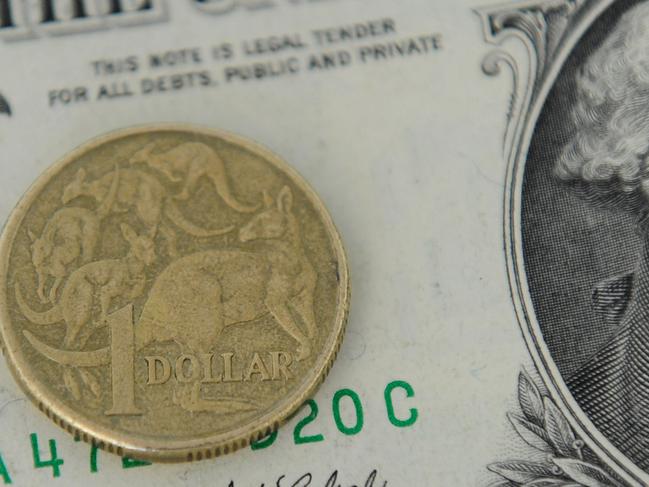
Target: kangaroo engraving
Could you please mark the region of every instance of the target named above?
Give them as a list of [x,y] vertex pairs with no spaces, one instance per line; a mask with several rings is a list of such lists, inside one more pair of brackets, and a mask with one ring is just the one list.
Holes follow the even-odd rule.
[[66,332],[63,344],[64,348],[77,350],[82,349],[93,330],[92,315],[97,302],[100,309],[100,315],[97,326],[104,325],[114,298],[123,297],[133,301],[142,294],[145,284],[145,268],[153,263],[156,258],[153,241],[151,235],[139,235],[127,224],[120,225],[123,236],[129,244],[129,250],[125,258],[100,260],[86,264],[73,271],[63,287],[59,303],[42,313],[34,310],[26,303],[19,284],[15,288],[16,299],[21,311],[30,322],[40,325],[50,325],[62,322],[66,323]]
[[238,212],[247,213],[256,211],[260,205],[247,205],[240,202],[233,196],[228,180],[223,160],[214,150],[205,144],[196,142],[185,142],[165,152],[154,154],[155,143],[148,144],[134,154],[129,161],[132,164],[143,163],[165,175],[173,183],[184,183],[181,192],[173,196],[176,200],[185,200],[189,198],[199,179],[206,177],[211,181],[217,193],[225,202],[229,206]]
[[[140,350],[152,343],[175,342],[186,353],[210,353],[217,344],[224,327],[253,322],[270,314],[275,320],[297,343],[297,359],[302,360],[311,355],[311,340],[317,332],[313,298],[318,276],[304,250],[299,223],[292,211],[293,193],[285,185],[274,200],[264,193],[265,207],[248,221],[240,230],[238,236],[242,246],[255,241],[254,250],[208,250],[184,256],[172,262],[156,278],[134,329],[135,349]],[[193,412],[208,411],[227,412],[253,410],[258,406],[252,401],[236,398],[204,399],[201,395],[201,382],[176,383],[173,399],[180,407]],[[34,347],[46,356],[67,368],[107,364],[109,350],[105,349],[89,352],[55,349],[41,342],[26,330],[24,334]],[[41,325],[60,321],[62,306],[56,307],[47,312],[39,313],[32,311],[24,302],[20,288],[16,285],[16,297],[20,308],[30,321]],[[140,258],[136,261],[146,263],[148,259]],[[150,249],[153,254],[153,243],[149,241]],[[139,288],[132,295],[143,292]],[[76,306],[70,299],[70,307]]]
[[[138,235],[128,224],[121,224],[122,234],[129,244],[129,251],[125,258],[100,260],[83,265],[72,273],[64,286],[59,303],[48,310],[41,312],[31,309],[24,299],[20,285],[16,283],[15,290],[16,300],[21,311],[30,322],[39,325],[51,325],[62,322],[66,323],[66,331],[63,342],[63,348],[69,350],[79,350],[83,348],[94,331],[105,324],[114,299],[120,297],[126,298],[130,301],[140,296],[145,288],[145,268],[155,261],[154,243],[150,235]],[[92,372],[76,367],[64,366],[63,371],[64,382],[72,395],[77,400],[81,398],[81,388],[75,374],[88,386],[95,397],[99,397],[101,391],[98,381]],[[98,302],[100,311],[99,320],[93,322],[93,312]]]
[[[28,234],[31,241],[31,255],[38,281],[37,291],[39,298],[43,303],[56,301],[58,290],[63,280],[68,274],[72,264],[85,264],[92,260],[98,239],[101,221],[108,215],[114,202],[119,179],[119,172],[117,169],[113,174],[108,193],[97,209],[93,211],[82,208],[63,208],[57,211],[46,223],[40,236],[28,229]],[[54,279],[46,296],[45,288],[50,278]]]
[[[275,201],[265,197],[266,207],[240,229],[239,240],[243,243],[255,240],[263,243],[263,250],[258,252],[239,250],[213,250],[195,253],[181,258],[170,264],[157,278],[150,292],[136,329],[136,350],[154,341],[176,341],[182,348],[197,352],[207,352],[215,345],[222,330],[227,326],[250,322],[270,313],[284,330],[298,342],[298,359],[304,359],[311,354],[310,337],[314,337],[317,331],[313,308],[313,296],[318,276],[304,251],[298,222],[292,211],[293,194],[288,187],[283,187]],[[296,317],[306,329],[304,333]]]
[[[141,170],[135,169],[121,169],[115,201],[111,208],[113,212],[124,212],[132,209],[145,227],[150,235],[155,235],[158,230],[165,240],[168,254],[173,257],[177,256],[176,243],[176,235],[173,229],[167,225],[163,216],[185,232],[196,237],[209,237],[221,235],[231,231],[235,228],[231,226],[213,230],[208,230],[194,224],[186,219],[168,196],[165,188],[155,177]],[[90,197],[99,202],[103,201],[108,194],[113,173],[109,173],[87,182],[87,175],[84,169],[80,169],[73,180],[64,190],[62,201],[65,204],[80,196]]]

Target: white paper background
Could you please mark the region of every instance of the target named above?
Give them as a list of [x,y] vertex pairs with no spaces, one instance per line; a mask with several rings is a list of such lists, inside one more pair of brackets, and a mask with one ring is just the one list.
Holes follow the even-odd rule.
[[[479,18],[471,9],[491,3],[461,0],[331,0],[300,6],[281,1],[275,9],[250,12],[241,10],[222,16],[203,15],[185,1],[171,0],[169,22],[91,33],[0,44],[0,91],[11,101],[14,117],[0,116],[1,173],[0,218],[4,221],[26,188],[46,167],[79,144],[106,131],[142,123],[167,121],[196,123],[232,131],[262,143],[291,163],[315,188],[329,208],[346,244],[352,275],[352,311],[342,351],[328,379],[316,396],[321,415],[304,432],[325,435],[324,442],[295,446],[292,429],[304,412],[281,429],[277,442],[265,451],[245,450],[223,458],[191,464],[150,466],[123,470],[119,458],[99,451],[99,473],[89,473],[88,445],[75,443],[23,398],[3,362],[0,366],[0,452],[16,485],[106,485],[110,484],[165,485],[275,485],[278,477],[286,475],[279,485],[289,486],[308,471],[315,477],[311,485],[323,485],[334,470],[339,470],[341,486],[362,485],[372,469],[379,469],[378,485],[411,486],[486,485],[491,479],[484,466],[506,453],[512,433],[504,415],[512,405],[519,370],[528,360],[510,300],[502,238],[502,211],[505,169],[501,146],[510,86],[509,73],[490,79],[479,68],[488,47],[483,42]],[[307,39],[311,29],[387,17],[396,20],[399,38],[439,32],[444,49],[432,54],[281,79],[49,109],[47,93],[50,88],[102,83],[91,72],[90,60],[183,47],[204,46],[297,31]],[[360,394],[365,410],[364,430],[353,437],[338,432],[330,412],[333,392],[347,386]],[[417,394],[410,400],[395,392],[398,415],[414,406],[420,417],[412,427],[397,429],[388,422],[382,393],[387,383],[398,378],[409,382]],[[36,431],[46,459],[46,439],[55,438],[63,463],[60,477],[53,480],[51,468],[34,469],[29,438]],[[197,70],[191,66],[166,72]]]

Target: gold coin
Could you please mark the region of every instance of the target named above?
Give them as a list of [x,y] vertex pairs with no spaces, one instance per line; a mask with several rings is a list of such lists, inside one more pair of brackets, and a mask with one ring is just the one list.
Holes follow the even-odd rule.
[[197,127],[165,125],[136,128],[109,134],[80,147],[45,172],[28,191],[10,216],[0,241],[0,329],[7,362],[21,387],[40,410],[71,434],[121,455],[156,461],[178,461],[208,458],[231,452],[273,431],[313,393],[329,371],[341,342],[349,306],[348,270],[341,240],[321,201],[296,172],[267,150],[237,136]]

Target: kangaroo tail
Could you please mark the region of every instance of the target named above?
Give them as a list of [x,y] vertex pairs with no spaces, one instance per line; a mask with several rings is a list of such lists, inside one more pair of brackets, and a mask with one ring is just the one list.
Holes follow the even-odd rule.
[[30,322],[40,325],[49,325],[57,323],[63,320],[62,312],[59,305],[57,305],[44,312],[38,312],[31,309],[27,304],[24,299],[20,285],[16,283],[15,288],[15,294],[18,305],[21,311]]
[[233,196],[224,167],[223,162],[215,152],[214,155],[216,161],[210,165],[210,170],[206,174],[213,184],[217,193],[225,202],[228,206],[237,211],[243,213],[250,213],[260,209],[260,204],[252,205],[247,205],[240,202]]
[[235,227],[232,224],[223,228],[213,230],[209,230],[194,224],[186,219],[175,204],[170,200],[167,201],[164,207],[164,214],[171,222],[190,235],[197,237],[210,237],[222,235],[233,231]]
[[111,359],[111,355],[109,347],[88,352],[63,350],[54,348],[39,340],[37,337],[27,330],[23,330],[23,334],[33,347],[43,355],[49,359],[62,365],[71,365],[77,367],[92,367],[109,364]]

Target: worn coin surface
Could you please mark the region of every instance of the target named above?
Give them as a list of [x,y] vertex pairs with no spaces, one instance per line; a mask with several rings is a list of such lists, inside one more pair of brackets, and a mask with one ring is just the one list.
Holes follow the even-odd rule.
[[46,415],[73,434],[117,454],[157,461],[181,461],[213,457],[236,450],[274,430],[314,392],[331,366],[342,340],[349,304],[349,282],[345,254],[338,234],[323,204],[300,176],[272,153],[239,137],[203,128],[168,125],[141,127],[109,134],[78,148],[44,173],[28,191],[10,217],[0,240],[0,327],[4,351],[11,370],[24,391]]

